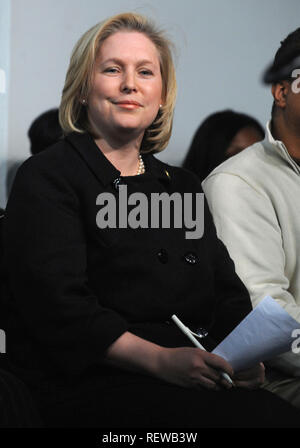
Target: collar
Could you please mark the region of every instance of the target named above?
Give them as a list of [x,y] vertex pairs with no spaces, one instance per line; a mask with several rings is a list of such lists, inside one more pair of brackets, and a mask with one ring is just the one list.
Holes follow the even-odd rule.
[[269,143],[277,145],[277,143],[282,143],[282,142],[275,140],[271,132],[271,120],[269,120],[266,125],[266,139],[267,139]]
[[148,172],[163,182],[168,183],[170,183],[171,179],[170,167],[168,165],[154,157],[154,155],[150,153],[146,154],[142,154],[146,170],[146,174]]
[[271,129],[271,120],[269,120],[266,125],[266,132],[265,143],[269,146],[275,147],[278,154],[288,162],[294,170],[295,171],[299,174],[300,174],[300,168],[296,161],[291,157],[285,145],[282,141],[278,140],[275,140],[272,134]]
[[[74,132],[65,137],[65,138],[80,155],[94,174],[103,185],[106,186],[112,183],[117,179],[121,177],[120,171],[116,169],[97,146],[90,134]],[[150,174],[163,181],[169,183],[171,179],[170,173],[167,165],[157,159],[151,154],[142,154],[146,170],[146,173]]]

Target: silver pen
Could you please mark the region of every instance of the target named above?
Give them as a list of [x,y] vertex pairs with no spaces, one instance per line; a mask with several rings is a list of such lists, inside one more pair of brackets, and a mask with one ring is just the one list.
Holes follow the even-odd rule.
[[[205,351],[207,351],[206,350],[193,335],[189,329],[189,328],[185,326],[175,314],[171,316],[171,318],[178,327],[191,341],[195,346]],[[221,376],[233,386],[235,385],[229,375],[225,372],[221,372]]]

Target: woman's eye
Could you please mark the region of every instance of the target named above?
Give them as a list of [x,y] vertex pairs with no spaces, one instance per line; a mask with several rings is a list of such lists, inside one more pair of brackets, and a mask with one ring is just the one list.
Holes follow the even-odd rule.
[[140,75],[141,74],[145,76],[149,76],[153,75],[153,72],[152,71],[147,69],[144,69],[140,71]]
[[119,69],[118,71],[118,68],[114,67],[109,67],[105,69],[104,72],[107,73],[118,73]]

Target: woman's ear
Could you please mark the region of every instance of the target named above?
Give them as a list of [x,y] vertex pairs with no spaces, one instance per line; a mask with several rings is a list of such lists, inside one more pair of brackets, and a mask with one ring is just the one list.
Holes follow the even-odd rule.
[[281,81],[277,83],[272,85],[272,95],[273,95],[276,106],[282,109],[286,107],[286,97],[288,93],[289,87],[289,83],[286,81]]

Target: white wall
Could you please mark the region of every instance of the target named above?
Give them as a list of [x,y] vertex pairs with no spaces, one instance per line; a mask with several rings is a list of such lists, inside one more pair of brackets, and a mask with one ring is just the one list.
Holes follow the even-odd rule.
[[7,154],[8,132],[7,130],[8,126],[8,95],[9,73],[9,38],[10,34],[9,30],[10,24],[10,0],[0,0],[0,206],[5,206],[6,190],[5,179],[7,167],[7,160],[8,156]]
[[168,30],[179,51],[177,66],[179,89],[173,136],[168,149],[162,153],[161,158],[175,164],[181,162],[197,126],[209,113],[228,107],[254,115],[263,123],[268,119],[271,105],[271,95],[268,88],[262,86],[260,80],[262,71],[271,60],[282,39],[291,31],[300,26],[300,0],[184,0],[154,0],[148,1],[126,0],[11,0],[12,7],[11,20],[11,86],[9,112],[9,160],[25,159],[29,154],[29,144],[26,133],[31,122],[39,113],[58,105],[70,54],[73,46],[82,33],[97,22],[117,12],[135,10],[152,17]]

